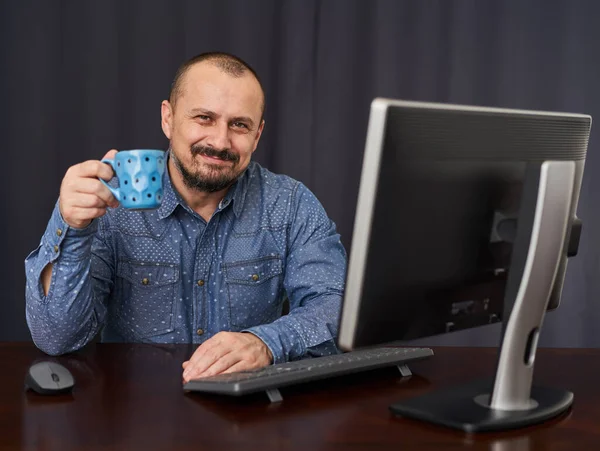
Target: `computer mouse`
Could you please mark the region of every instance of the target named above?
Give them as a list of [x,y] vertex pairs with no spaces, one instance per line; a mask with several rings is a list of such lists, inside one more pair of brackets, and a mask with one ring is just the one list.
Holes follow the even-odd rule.
[[32,365],[28,371],[25,380],[25,385],[26,389],[30,389],[40,394],[59,394],[69,392],[73,388],[75,380],[69,370],[60,364],[52,361],[42,361]]

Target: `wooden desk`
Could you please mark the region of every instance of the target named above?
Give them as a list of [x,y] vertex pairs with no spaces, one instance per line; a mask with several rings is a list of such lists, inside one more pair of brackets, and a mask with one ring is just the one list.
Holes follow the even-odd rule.
[[416,449],[421,450],[466,448],[476,450],[595,450],[600,443],[600,350],[540,350],[537,357],[535,380],[539,382],[569,389],[575,393],[574,408],[562,417],[547,424],[502,434],[471,435],[392,416],[387,409],[390,402],[492,373],[496,357],[494,349],[460,348],[436,348],[434,358],[411,365],[414,376],[408,380],[402,380],[396,370],[388,369],[282,389],[284,402],[271,405],[264,394],[235,398],[184,393],[181,384],[181,363],[191,355],[192,348],[185,345],[164,345],[97,344],[75,354],[54,359],[70,369],[77,380],[73,395],[43,396],[23,391],[24,376],[30,364],[39,359],[49,358],[29,344],[0,344],[0,450],[34,449],[39,450],[97,449],[150,450],[222,450],[233,449],[254,450],[395,450]]

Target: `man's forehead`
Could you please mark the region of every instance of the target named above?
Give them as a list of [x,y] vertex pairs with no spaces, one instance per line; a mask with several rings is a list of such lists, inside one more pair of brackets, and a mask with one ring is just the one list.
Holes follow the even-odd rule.
[[183,75],[181,97],[190,103],[201,99],[208,100],[223,95],[241,100],[245,103],[253,106],[258,104],[258,108],[262,108],[262,104],[264,101],[263,93],[259,83],[249,70],[240,76],[231,75],[227,73],[214,64],[207,62],[201,62],[189,68],[187,72]]

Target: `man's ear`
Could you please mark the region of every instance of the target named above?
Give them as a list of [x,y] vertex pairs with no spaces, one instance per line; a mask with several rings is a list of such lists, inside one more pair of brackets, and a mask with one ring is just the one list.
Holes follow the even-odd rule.
[[171,105],[168,100],[163,100],[161,104],[161,126],[164,133],[167,139],[171,139],[173,123],[173,110]]

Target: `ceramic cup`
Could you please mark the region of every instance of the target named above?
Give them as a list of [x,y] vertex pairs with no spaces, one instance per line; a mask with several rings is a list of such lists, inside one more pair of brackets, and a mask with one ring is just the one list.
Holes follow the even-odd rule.
[[119,185],[116,189],[101,179],[124,208],[139,210],[156,209],[161,205],[163,194],[162,178],[166,164],[164,151],[148,149],[120,150],[113,160],[105,159],[101,162],[108,164],[114,169]]

